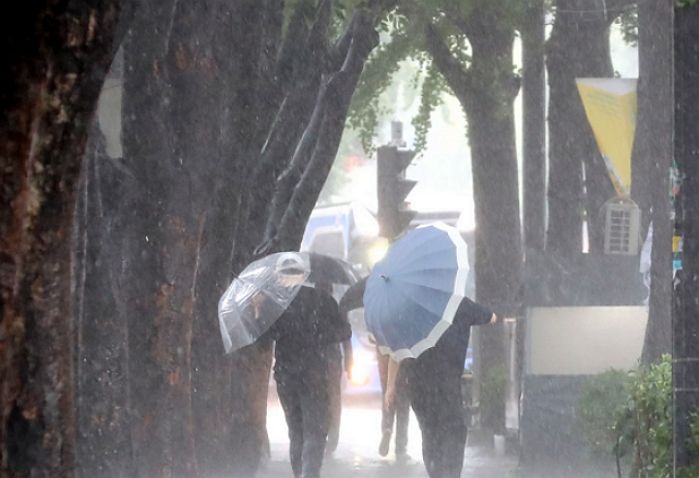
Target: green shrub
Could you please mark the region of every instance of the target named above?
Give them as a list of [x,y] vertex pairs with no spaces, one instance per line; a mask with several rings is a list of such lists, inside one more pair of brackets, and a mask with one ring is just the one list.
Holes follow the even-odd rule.
[[[693,413],[690,426],[691,431],[690,438],[690,448],[699,456],[699,413]],[[699,463],[687,469],[681,470],[680,471],[677,478],[695,478],[699,477]]]
[[[626,456],[632,463],[630,478],[668,478],[672,476],[673,453],[672,402],[672,359],[666,354],[658,363],[629,372],[612,370],[592,378],[583,391],[577,410],[582,433],[593,449],[599,452],[616,453],[617,457]],[[699,413],[692,416],[690,446],[699,455]],[[679,472],[679,478],[699,478],[699,465]]]
[[628,440],[633,448],[635,466],[633,475],[642,478],[666,478],[672,476],[672,364],[670,355],[664,355],[659,363],[647,367],[643,367],[633,373],[627,410],[618,420],[618,428],[625,430],[624,439]]
[[603,455],[614,453],[622,456],[626,450],[619,449],[622,432],[617,429],[617,421],[626,408],[628,401],[628,394],[631,378],[628,372],[613,369],[592,377],[584,386],[577,408],[577,425],[586,440],[594,452]]
[[[479,408],[481,419],[486,422],[496,416],[500,410],[504,409],[505,405],[508,380],[508,375],[506,369],[502,367],[496,367],[486,371],[483,376],[480,387]],[[504,432],[504,430],[493,430],[497,433]]]

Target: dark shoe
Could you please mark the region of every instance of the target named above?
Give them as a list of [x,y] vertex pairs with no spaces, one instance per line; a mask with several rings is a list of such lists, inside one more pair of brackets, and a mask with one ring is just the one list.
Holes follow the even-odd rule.
[[385,432],[382,434],[382,438],[379,447],[379,455],[383,457],[387,456],[389,451],[390,441],[391,437],[391,433],[389,432]]

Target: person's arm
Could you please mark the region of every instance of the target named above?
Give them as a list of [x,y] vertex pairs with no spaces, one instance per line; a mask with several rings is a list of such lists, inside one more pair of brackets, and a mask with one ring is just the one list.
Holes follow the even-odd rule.
[[496,323],[498,319],[496,315],[489,309],[465,297],[457,309],[456,316],[465,321],[466,325],[473,326],[492,324]]

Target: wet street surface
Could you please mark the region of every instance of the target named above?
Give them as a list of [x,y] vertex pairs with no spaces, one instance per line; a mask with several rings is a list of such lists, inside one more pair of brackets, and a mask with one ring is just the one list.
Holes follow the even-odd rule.
[[[384,458],[378,455],[378,447],[380,439],[380,412],[378,400],[364,400],[348,404],[343,409],[339,447],[332,456],[325,459],[322,476],[329,478],[361,478],[365,477],[388,478],[395,477],[410,478],[427,477],[421,458],[421,446],[420,431],[415,417],[411,414],[408,449],[409,459],[397,463],[393,450],[393,442],[388,456]],[[268,427],[271,445],[271,459],[257,475],[261,478],[278,478],[292,476],[288,458],[288,444],[287,429],[282,409],[274,400],[270,404],[268,416]],[[520,477],[515,456],[497,457],[487,450],[467,446],[463,478],[497,478]]]

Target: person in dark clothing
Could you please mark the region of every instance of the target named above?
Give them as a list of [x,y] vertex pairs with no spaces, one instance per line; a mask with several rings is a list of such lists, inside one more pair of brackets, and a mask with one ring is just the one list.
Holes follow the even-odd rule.
[[271,339],[275,341],[275,356],[274,375],[279,396],[289,429],[291,466],[295,478],[319,478],[328,433],[329,415],[329,387],[332,349],[339,343],[352,337],[349,322],[342,320],[336,301],[326,292],[310,287],[303,286],[289,306],[268,332]]
[[[352,347],[351,340],[347,339],[330,347],[329,354],[329,365],[330,369],[329,388],[329,425],[327,442],[326,447],[326,454],[331,455],[336,450],[339,443],[339,435],[341,422],[342,402],[342,377],[343,371],[349,375],[351,373],[352,359]],[[315,284],[315,288],[332,295],[333,291],[332,284],[320,282]],[[347,312],[340,309],[340,314],[342,314],[342,320],[349,323]]]
[[[423,446],[423,460],[429,476],[433,478],[457,478],[461,476],[467,431],[463,415],[461,389],[461,381],[469,340],[471,326],[495,323],[497,316],[491,311],[465,297],[460,304],[452,323],[437,342],[436,346],[423,352],[418,358],[410,361],[405,368],[408,382],[408,391],[411,403],[422,432]],[[387,401],[394,401],[395,384],[390,384]],[[396,376],[398,372],[389,372],[389,376]],[[393,361],[390,365],[398,368]]]
[[329,413],[329,429],[326,450],[326,454],[330,455],[336,450],[339,443],[339,435],[341,422],[342,402],[342,377],[343,371],[349,376],[351,372],[352,356],[352,346],[350,340],[345,340],[341,344],[337,344],[331,349],[329,391],[330,410]]

